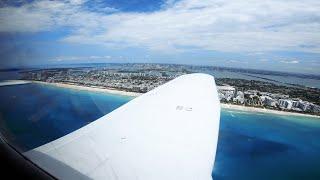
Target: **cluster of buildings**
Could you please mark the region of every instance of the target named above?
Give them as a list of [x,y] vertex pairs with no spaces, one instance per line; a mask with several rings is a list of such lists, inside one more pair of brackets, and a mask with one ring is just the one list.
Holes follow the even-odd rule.
[[256,90],[252,90],[240,91],[235,87],[227,85],[219,86],[218,87],[219,98],[221,102],[246,105],[248,106],[263,107],[274,109],[301,112],[316,113],[316,114],[320,113],[320,106],[314,104],[307,101],[304,101],[298,98],[290,98],[289,95],[280,94],[265,92],[261,92]]
[[[23,73],[22,79],[50,82],[55,82],[72,84],[93,87],[102,87],[126,91],[143,93],[147,92],[160,85],[183,74],[191,73],[183,66],[177,65],[158,65],[140,64],[130,65],[124,64],[119,67],[99,68],[94,68],[90,67],[86,68],[67,68],[47,69],[28,71]],[[256,90],[248,90],[248,88],[253,87],[249,84],[244,86],[239,85],[239,88],[222,83],[219,83],[223,86],[218,86],[219,98],[221,102],[226,103],[238,104],[242,105],[258,107],[264,107],[272,109],[291,111],[320,114],[320,106],[297,98],[291,98],[287,95],[276,93],[263,92]],[[258,87],[259,87],[259,84],[254,84]],[[269,89],[273,89],[271,85]]]
[[154,88],[182,74],[180,73],[170,73],[155,71],[146,71],[148,72],[117,70],[93,69],[87,69],[60,69],[44,70],[32,71],[24,73],[23,79],[35,80],[40,81],[51,82],[56,82],[72,84],[79,85],[95,87],[102,87],[127,91],[134,92],[144,93],[149,91]]

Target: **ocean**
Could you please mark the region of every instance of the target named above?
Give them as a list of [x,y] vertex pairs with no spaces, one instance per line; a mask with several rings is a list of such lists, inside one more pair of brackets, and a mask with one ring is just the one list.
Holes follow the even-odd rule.
[[[221,115],[220,130],[215,166],[212,175],[215,180],[231,180],[238,179],[242,180],[255,179],[280,179],[320,179],[320,119],[315,118],[291,116],[285,116],[250,112],[222,109]],[[82,91],[46,85],[32,83],[23,85],[7,86],[0,87],[0,128],[2,135],[22,152],[35,148],[67,134],[95,120],[131,100],[133,97],[124,96],[95,92]]]
[[320,179],[320,118],[315,118],[267,114],[223,109],[222,111],[217,153],[213,176],[215,180],[221,179],[226,180],[238,179],[281,180],[289,179],[292,180],[313,180]]
[[95,92],[80,91],[72,89],[60,88],[54,86],[30,83],[32,84],[9,86],[4,86],[0,87],[0,97],[1,101],[0,106],[0,127],[1,133],[7,137],[7,139],[22,151],[26,151],[34,148],[56,139],[82,127],[104,115],[131,100],[131,97]]

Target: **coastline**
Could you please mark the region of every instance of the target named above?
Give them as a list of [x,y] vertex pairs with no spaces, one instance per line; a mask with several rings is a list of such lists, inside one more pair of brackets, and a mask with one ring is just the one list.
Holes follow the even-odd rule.
[[[68,88],[78,90],[91,91],[107,93],[121,95],[126,96],[137,97],[143,94],[143,93],[130,92],[113,89],[109,89],[104,87],[98,86],[90,87],[78,85],[63,83],[53,83],[38,81],[26,81],[26,82],[43,84],[47,85],[51,85],[64,88]],[[320,116],[308,114],[303,114],[294,112],[290,112],[274,110],[270,109],[253,107],[240,105],[228,104],[220,103],[222,109],[227,109],[243,111],[251,112],[270,113],[268,114],[285,115],[298,116],[305,117],[320,118]]]
[[1,81],[0,83],[0,87],[3,86],[18,85],[22,84],[26,84],[31,83],[30,81],[20,80],[7,80],[5,81]]
[[237,105],[232,104],[228,104],[220,103],[222,109],[227,109],[236,110],[252,112],[268,113],[269,114],[284,115],[295,116],[299,116],[315,118],[320,118],[320,116],[308,114],[304,114],[300,113],[292,112],[281,111],[269,109],[263,108],[259,108],[247,106]]
[[58,87],[74,89],[74,90],[91,91],[107,93],[111,94],[115,94],[119,95],[126,96],[136,97],[141,95],[143,93],[130,92],[113,89],[103,87],[99,86],[90,86],[92,87],[76,85],[72,84],[62,83],[53,83],[38,81],[31,81],[29,82],[35,83],[47,85],[50,85]]

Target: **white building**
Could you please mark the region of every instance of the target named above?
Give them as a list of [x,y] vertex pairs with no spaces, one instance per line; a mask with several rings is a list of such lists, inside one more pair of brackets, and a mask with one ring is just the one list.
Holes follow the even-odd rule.
[[309,109],[310,107],[310,103],[305,101],[300,101],[298,107],[299,108],[303,111],[305,111]]
[[219,100],[226,100],[225,95],[219,92],[218,95],[219,96]]
[[248,90],[243,93],[249,96],[252,95],[252,97],[258,95],[256,94],[261,93],[259,91],[255,90]]
[[310,105],[310,103],[305,101],[303,101],[300,99],[296,99],[292,100],[292,108],[294,108],[294,110],[303,111],[307,111],[305,110],[309,109]]
[[261,96],[261,100],[264,105],[272,107],[277,107],[277,103],[278,105],[277,101],[272,98],[268,96]]
[[234,97],[233,102],[235,102],[243,104],[245,99],[244,98],[244,93],[242,91],[238,91],[235,98]]
[[231,99],[234,98],[236,90],[234,87],[226,85],[227,86],[217,86],[218,91],[220,99],[223,98],[227,101],[233,100]]
[[285,99],[289,98],[289,95],[280,94],[274,93],[276,94],[271,93],[269,96],[275,99]]
[[279,99],[279,104],[280,108],[289,109],[293,108],[292,107],[292,101],[287,99]]
[[320,113],[320,106],[318,105],[314,105],[316,104],[309,103],[308,108],[309,109],[313,112],[316,113]]

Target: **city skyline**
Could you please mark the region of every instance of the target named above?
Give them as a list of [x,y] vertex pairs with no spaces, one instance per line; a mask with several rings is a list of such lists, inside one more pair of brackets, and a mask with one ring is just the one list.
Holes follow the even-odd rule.
[[129,1],[105,1],[99,0],[91,1],[81,0],[59,1],[4,1],[0,2],[0,45],[1,67],[8,68],[24,66],[87,63],[163,63],[206,65],[268,70],[314,74],[320,74],[320,37],[319,33],[320,25],[319,15],[320,3],[314,0],[309,0],[302,2],[294,0],[286,1],[267,1],[263,2],[255,0],[248,1],[234,0],[236,1],[186,0],[149,1],[145,0]]

